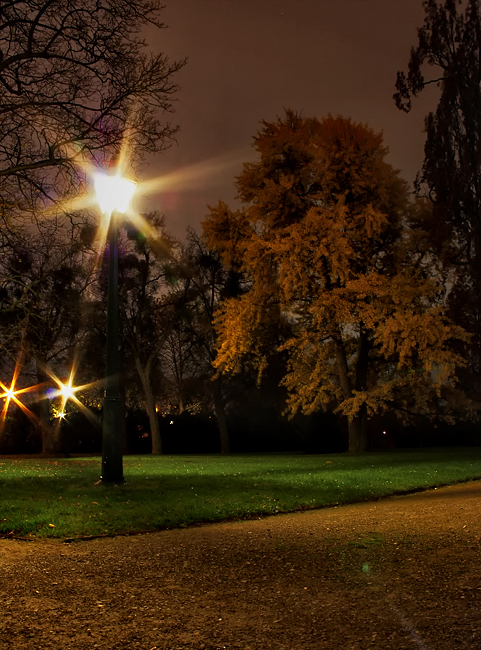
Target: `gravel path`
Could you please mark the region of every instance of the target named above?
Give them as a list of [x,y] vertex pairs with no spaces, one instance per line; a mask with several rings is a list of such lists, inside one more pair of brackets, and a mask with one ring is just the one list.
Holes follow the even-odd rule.
[[363,649],[481,650],[481,481],[378,501],[235,523],[227,523],[127,537],[108,538],[74,543],[0,540],[0,649],[31,650],[131,650],[210,650],[226,648],[248,650]]

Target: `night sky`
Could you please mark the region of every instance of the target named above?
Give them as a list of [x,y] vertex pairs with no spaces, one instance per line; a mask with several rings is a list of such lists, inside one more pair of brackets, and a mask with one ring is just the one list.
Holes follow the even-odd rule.
[[377,131],[383,131],[390,154],[389,160],[411,184],[422,163],[424,138],[423,127],[425,114],[435,106],[437,91],[433,87],[416,101],[409,116],[396,109],[393,98],[397,70],[407,70],[410,49],[417,44],[417,30],[425,19],[421,0],[165,0],[164,21],[169,27],[161,32],[147,32],[147,39],[154,50],[162,51],[172,59],[188,57],[188,64],[175,76],[182,89],[176,96],[175,113],[170,120],[181,127],[177,143],[165,153],[150,159],[141,171],[142,181],[161,175],[167,177],[161,193],[152,193],[140,204],[143,210],[158,210],[166,215],[168,230],[183,239],[186,225],[197,227],[207,212],[207,204],[215,205],[220,198],[235,206],[234,177],[242,170],[242,162],[253,159],[252,139],[262,119],[275,120],[286,107],[320,118],[330,113],[366,123]]

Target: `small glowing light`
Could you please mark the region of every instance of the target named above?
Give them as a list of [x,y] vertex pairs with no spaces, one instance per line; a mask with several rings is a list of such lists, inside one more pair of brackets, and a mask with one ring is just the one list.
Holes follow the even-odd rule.
[[64,417],[65,419],[66,413],[62,411],[63,412],[58,413],[58,418],[63,419]]
[[382,435],[386,435],[386,431],[381,432],[384,434]]
[[122,177],[118,175],[110,175],[103,173],[96,173],[94,176],[94,183],[96,198],[100,208],[103,214],[110,214],[115,211],[126,212],[135,191],[137,183],[131,180]]
[[42,385],[41,384],[18,389],[14,389],[22,366],[22,356],[20,355],[17,359],[12,379],[9,387],[8,387],[0,381],[0,389],[4,391],[0,396],[0,397],[5,399],[0,415],[0,434],[3,430],[8,410],[11,402],[13,401],[27,416],[32,422],[37,422],[38,418],[19,400],[18,396],[25,393],[37,391]]
[[174,421],[171,420],[170,423],[171,425],[174,424]]

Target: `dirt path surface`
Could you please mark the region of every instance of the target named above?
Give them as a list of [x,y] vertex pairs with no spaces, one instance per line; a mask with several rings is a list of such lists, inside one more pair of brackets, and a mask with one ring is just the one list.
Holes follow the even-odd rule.
[[481,650],[481,481],[373,502],[249,521],[74,543],[0,540],[0,648],[20,650],[91,650],[188,650],[240,649],[244,650],[363,649]]

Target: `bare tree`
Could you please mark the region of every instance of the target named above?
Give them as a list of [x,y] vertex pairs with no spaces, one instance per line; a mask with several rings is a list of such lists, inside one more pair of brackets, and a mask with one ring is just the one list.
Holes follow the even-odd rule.
[[107,152],[117,150],[127,138],[131,154],[136,157],[165,148],[177,129],[160,120],[161,114],[172,110],[171,97],[178,90],[171,77],[186,61],[170,62],[166,55],[150,53],[139,32],[148,23],[159,28],[166,27],[160,20],[161,6],[157,0],[7,0],[0,4],[0,210],[2,220],[14,229],[19,224],[15,220],[72,191],[77,191],[82,180],[77,163],[101,161]]
[[224,299],[241,293],[241,274],[232,267],[227,267],[223,262],[221,255],[207,246],[205,242],[193,229],[187,231],[187,242],[185,247],[183,260],[189,285],[187,319],[184,319],[184,327],[188,335],[189,346],[186,350],[195,362],[198,376],[203,376],[208,387],[218,425],[222,453],[230,453],[230,444],[225,405],[225,378],[213,368],[213,364],[217,356],[218,337],[214,324],[218,310]]
[[[21,356],[24,361],[21,367],[21,375],[33,373],[37,384],[41,387],[39,393],[43,398],[49,380],[48,368],[61,369],[72,356],[75,347],[84,334],[84,319],[86,290],[93,280],[94,260],[78,228],[56,231],[55,222],[40,223],[34,232],[30,232],[28,238],[17,237],[10,253],[0,256],[0,348],[3,357],[10,358],[13,363]],[[47,400],[43,399],[37,409],[42,437],[42,451],[47,454],[57,451],[54,431],[49,424],[49,413]]]
[[150,227],[149,236],[132,228],[123,244],[124,251],[120,265],[120,307],[122,315],[122,336],[126,348],[125,353],[130,353],[141,383],[152,434],[152,454],[162,454],[161,437],[155,402],[156,392],[153,380],[158,368],[159,354],[176,321],[185,301],[173,291],[171,285],[175,282],[176,266],[175,253],[176,241],[164,230],[164,219],[155,212],[144,216]]
[[[70,261],[78,262],[77,242],[81,243],[81,223],[86,221],[86,215],[79,213],[66,200],[84,193],[86,166],[102,164],[114,153],[126,149],[135,166],[145,153],[165,150],[177,130],[165,120],[165,113],[172,112],[172,99],[178,87],[171,79],[186,61],[171,62],[164,54],[152,54],[140,34],[145,26],[165,27],[160,18],[162,7],[157,0],[6,0],[0,3],[0,248],[5,262],[0,270],[0,304],[7,308],[6,317],[0,323],[0,346],[11,345],[11,357],[16,358],[15,341],[28,332],[28,351],[43,368],[65,338],[70,346],[74,339],[67,334],[85,282]],[[69,306],[66,298],[75,294],[75,300]]]

